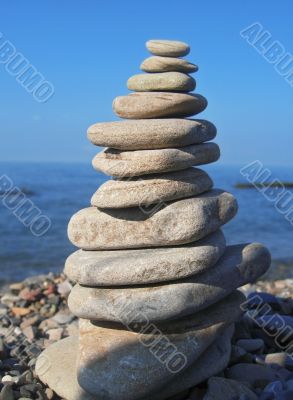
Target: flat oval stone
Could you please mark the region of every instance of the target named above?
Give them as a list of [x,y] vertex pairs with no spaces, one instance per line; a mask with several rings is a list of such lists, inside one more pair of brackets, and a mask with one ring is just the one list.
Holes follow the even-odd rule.
[[192,63],[191,63],[184,59],[170,57],[152,56],[143,61],[140,67],[140,69],[146,72],[152,73],[157,72],[173,72],[173,71],[177,72],[192,73],[198,71],[198,66]]
[[200,273],[213,266],[223,254],[226,247],[224,235],[220,230],[205,238],[194,243],[182,246],[166,247],[146,249],[140,249],[108,251],[89,251],[79,250],[70,255],[67,259],[65,265],[65,274],[73,281],[86,286],[113,286],[132,285],[152,283],[175,280]]
[[182,57],[186,55],[190,52],[190,48],[189,45],[184,42],[180,41],[166,40],[150,40],[146,42],[146,46],[149,51],[150,52],[155,55],[161,56],[176,57]]
[[202,144],[191,145],[180,148],[172,148],[153,150],[122,151],[108,148],[97,154],[94,158],[92,162],[94,168],[99,171],[112,176],[120,178],[130,177],[167,172],[174,171],[183,170],[193,166],[211,163],[217,161],[220,156],[220,150],[217,144],[213,143],[204,143]]
[[162,72],[164,73],[142,74],[138,74],[133,76],[128,79],[127,84],[128,89],[138,92],[153,91],[162,91],[189,92],[194,90],[196,86],[196,82],[193,78],[186,74],[181,72]]
[[114,209],[102,210],[94,207],[86,208],[73,215],[68,226],[68,237],[73,244],[86,250],[120,249],[179,245],[194,242],[217,230],[224,224],[234,217],[237,211],[237,201],[230,193],[215,189],[201,195],[173,202],[162,206],[162,208],[148,213],[139,208]]
[[200,194],[211,189],[214,184],[207,173],[197,168],[190,168],[182,171],[171,172],[162,174],[148,175],[136,178],[127,178],[119,180],[110,180],[101,185],[99,189],[93,195],[91,201],[91,205],[101,208],[113,208],[142,207],[147,210],[150,205],[189,197]]
[[196,94],[157,92],[138,92],[123,96],[119,96],[114,99],[113,104],[113,110],[119,117],[129,119],[139,119],[171,117],[188,117],[202,112],[207,106],[207,101],[203,96]]
[[[201,356],[218,337],[241,315],[240,298],[245,299],[237,295],[211,310],[207,310],[206,315],[192,316],[193,325],[181,332],[169,334],[161,331],[150,325],[145,325],[141,332],[135,332],[125,329],[114,329],[92,324],[88,321],[81,320],[80,324],[79,347],[78,377],[79,383],[85,390],[94,395],[106,393],[108,399],[141,399],[156,390],[162,389],[176,377],[185,373]],[[114,386],[114,382],[120,383]]]
[[142,314],[148,321],[155,322],[169,321],[193,314],[205,309],[221,300],[240,287],[248,283],[254,282],[258,277],[264,274],[270,265],[270,255],[267,249],[260,244],[255,243],[247,245],[228,246],[224,254],[215,266],[200,274],[169,283],[144,286],[113,288],[95,288],[76,285],[70,293],[68,302],[71,312],[81,318],[100,321],[109,321],[118,322],[122,320],[125,313],[130,314],[132,323],[141,323]]
[[256,339],[251,338],[253,339],[239,339],[236,343],[236,345],[241,347],[248,352],[251,353],[259,351],[264,348],[264,343],[263,339],[254,338]]
[[93,144],[103,147],[109,147],[121,150],[158,149],[162,148],[183,147],[187,145],[200,143],[209,141],[215,138],[217,131],[215,126],[210,122],[205,120],[179,119],[155,119],[119,121],[102,123],[97,123],[89,127],[87,132],[88,138]]

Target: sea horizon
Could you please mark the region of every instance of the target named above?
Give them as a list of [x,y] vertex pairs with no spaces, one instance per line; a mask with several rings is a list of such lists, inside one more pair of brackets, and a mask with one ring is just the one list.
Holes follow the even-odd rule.
[[[14,162],[0,161],[0,176],[7,175],[12,181],[14,186],[20,188],[31,202],[51,221],[51,227],[43,236],[34,236],[29,227],[22,224],[8,207],[2,203],[0,209],[2,245],[0,251],[0,281],[20,280],[33,275],[51,272],[60,273],[68,255],[77,249],[67,239],[67,225],[71,216],[80,209],[89,206],[91,196],[99,186],[109,178],[93,169],[90,162],[77,161],[73,162]],[[273,204],[257,189],[239,189],[235,187],[236,183],[248,181],[240,174],[240,166],[216,164],[199,166],[209,173],[214,182],[214,186],[231,192],[237,198],[239,205],[239,211],[235,218],[223,227],[228,245],[255,241],[265,244],[271,252],[273,260],[278,261],[293,262],[293,254],[292,241],[293,226],[276,209]],[[272,167],[272,177],[288,181],[293,174],[293,167]],[[291,194],[293,189],[288,189]]]

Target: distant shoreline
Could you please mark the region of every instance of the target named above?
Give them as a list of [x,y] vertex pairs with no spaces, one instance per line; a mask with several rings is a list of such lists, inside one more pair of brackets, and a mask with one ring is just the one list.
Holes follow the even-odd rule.
[[278,188],[293,188],[293,182],[283,182],[277,181],[279,182],[273,181],[275,182],[265,182],[245,183],[236,183],[234,186],[235,188],[240,189],[246,189],[265,188],[269,187]]

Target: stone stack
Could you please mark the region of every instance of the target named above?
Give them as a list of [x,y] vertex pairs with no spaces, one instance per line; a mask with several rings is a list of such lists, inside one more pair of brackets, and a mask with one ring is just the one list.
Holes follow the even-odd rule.
[[[239,318],[244,297],[236,288],[254,281],[268,269],[270,262],[269,252],[260,244],[226,246],[225,238],[220,228],[235,216],[237,209],[236,199],[229,193],[213,188],[213,182],[207,173],[195,166],[216,161],[220,153],[217,144],[208,142],[216,137],[216,127],[209,121],[197,119],[186,119],[204,110],[208,103],[202,95],[189,93],[196,87],[195,80],[188,74],[197,71],[197,66],[182,58],[189,53],[189,46],[183,42],[152,40],[146,43],[148,50],[154,55],[142,62],[141,69],[147,73],[131,76],[127,85],[134,93],[116,98],[113,103],[114,112],[126,121],[98,123],[89,128],[88,137],[94,145],[108,147],[93,159],[93,168],[114,177],[99,188],[91,199],[91,207],[79,211],[70,221],[68,231],[69,239],[80,249],[71,255],[66,262],[65,272],[76,284],[69,297],[69,308],[80,319],[80,337],[65,339],[45,351],[38,361],[36,373],[60,395],[68,400],[94,399],[107,400],[165,399],[184,391],[224,369],[229,359],[233,323]],[[44,357],[52,368],[44,371]]]

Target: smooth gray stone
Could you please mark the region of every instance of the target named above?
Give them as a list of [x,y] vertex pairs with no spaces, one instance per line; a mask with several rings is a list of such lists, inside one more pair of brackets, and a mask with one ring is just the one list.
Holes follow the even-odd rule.
[[[36,365],[36,372],[40,380],[47,385],[59,396],[63,399],[70,400],[112,400],[123,399],[116,396],[112,397],[100,393],[98,397],[86,393],[79,385],[77,379],[77,373],[78,337],[73,336],[57,342],[46,349],[40,356]],[[230,349],[230,334],[228,329],[210,346],[196,362],[195,365],[191,365],[186,372],[180,376],[179,388],[177,392],[181,391],[182,382],[187,382],[187,386],[191,385],[195,385],[205,380],[211,375],[213,375],[223,370],[228,362]],[[169,383],[165,389],[160,393],[153,394],[144,398],[143,400],[163,400],[169,397],[168,393],[177,390],[176,386],[172,383],[178,380],[174,379],[171,384]],[[43,363],[49,364],[50,368],[46,370],[43,367]],[[119,383],[113,381],[113,385],[119,386]],[[128,395],[124,400],[132,400]]]
[[248,352],[252,353],[260,350],[264,348],[264,341],[261,339],[255,338],[257,339],[241,339],[236,342],[236,345],[241,347]]
[[91,205],[101,208],[116,208],[141,207],[145,210],[152,205],[152,209],[160,207],[162,203],[198,195],[212,189],[213,183],[211,179],[207,173],[197,168],[190,168],[185,170],[166,173],[162,174],[148,175],[141,177],[109,180],[100,186],[91,199]]
[[85,392],[79,385],[77,379],[77,369],[78,337],[72,336],[56,342],[44,350],[38,358],[36,364],[35,370],[36,374],[43,383],[51,388],[57,395],[66,400],[97,400],[97,397]]
[[89,251],[79,250],[70,255],[67,259],[65,265],[65,274],[73,281],[86,286],[116,286],[154,283],[174,280],[200,273],[213,266],[223,254],[226,246],[224,235],[220,230],[205,238],[192,244],[181,246],[144,249],[140,249],[108,251]]
[[68,236],[71,242],[78,247],[87,250],[125,249],[179,245],[194,242],[217,230],[235,216],[237,209],[237,201],[230,193],[215,189],[201,195],[169,203],[162,208],[150,213],[140,208],[133,208],[102,210],[94,207],[86,208],[73,215],[68,226]]
[[157,72],[170,72],[174,71],[188,73],[192,73],[198,71],[198,66],[185,60],[185,59],[169,57],[155,56],[151,56],[144,60],[140,66],[140,69],[146,72],[152,73]]
[[147,74],[138,74],[133,76],[128,79],[127,84],[127,89],[138,92],[153,91],[185,92],[190,92],[194,90],[196,86],[196,82],[193,78],[186,74],[181,72],[161,72],[163,73]]
[[[201,357],[185,371],[181,374],[175,375],[171,381],[162,389],[143,399],[144,400],[161,400],[170,399],[170,396],[174,396],[182,392],[182,390],[189,389],[208,379],[211,376],[218,374],[225,369],[229,361],[231,349],[231,337],[233,333],[233,325],[224,331],[222,335],[218,337],[214,343],[201,355]],[[189,397],[186,399],[186,396],[182,398],[184,399],[189,400]],[[190,397],[190,399],[195,400],[196,398]]]
[[202,143],[214,139],[217,131],[215,126],[209,121],[198,119],[184,119],[168,118],[166,119],[151,119],[131,120],[97,123],[89,127],[87,132],[88,138],[93,144],[102,147],[108,147],[120,150],[142,150],[166,148],[172,148],[183,147],[189,145]]
[[[134,399],[144,398],[150,393],[154,394],[178,377],[192,366],[205,351],[241,314],[240,304],[245,299],[236,292],[227,299],[204,313],[198,315],[191,316],[190,321],[186,320],[189,326],[177,332],[169,333],[162,331],[156,326],[146,321],[140,332],[134,332],[126,325],[126,329],[114,329],[92,324],[88,321],[80,320],[79,345],[78,382],[88,392],[95,395],[104,394],[105,398]],[[186,389],[185,385],[179,389],[177,380],[175,392]],[[176,326],[181,322],[174,321]],[[116,386],[114,382],[120,382]]]
[[119,117],[129,119],[139,119],[171,117],[188,117],[202,112],[207,106],[207,101],[201,94],[191,94],[171,92],[138,92],[123,96],[119,96],[114,99],[113,104],[113,110]]
[[179,148],[171,148],[152,150],[122,151],[108,148],[96,155],[91,163],[96,170],[118,178],[132,177],[160,173],[183,170],[193,166],[211,163],[217,161],[220,156],[220,150],[217,144],[213,143],[205,143],[192,145]]
[[184,42],[180,41],[170,40],[150,40],[146,42],[146,46],[149,51],[150,52],[155,55],[161,56],[176,57],[182,57],[186,55],[190,52],[190,49],[189,45]]
[[293,371],[293,360],[291,356],[285,352],[277,352],[279,353],[274,353],[268,354],[266,355],[263,362],[267,364],[278,365],[287,369],[291,371]]
[[205,396],[204,396],[203,400],[233,400],[242,398],[246,400],[257,400],[258,396],[245,385],[238,381],[233,380],[220,377],[211,377],[208,381],[208,390]]
[[243,363],[239,363],[232,366],[226,372],[226,377],[238,381],[245,383],[248,383],[252,385],[256,385],[260,381],[269,383],[280,379],[280,375],[277,369],[273,369],[268,365],[263,365]]
[[134,314],[133,321],[139,323],[139,316],[143,315],[153,322],[177,319],[197,312],[206,308],[227,296],[237,288],[254,281],[266,272],[270,265],[270,255],[267,249],[260,244],[255,243],[247,245],[228,246],[224,254],[215,266],[200,274],[169,283],[144,286],[130,286],[115,288],[94,288],[77,285],[72,289],[67,303],[72,313],[81,318],[100,321],[110,321],[119,322],[123,317],[126,308]]

